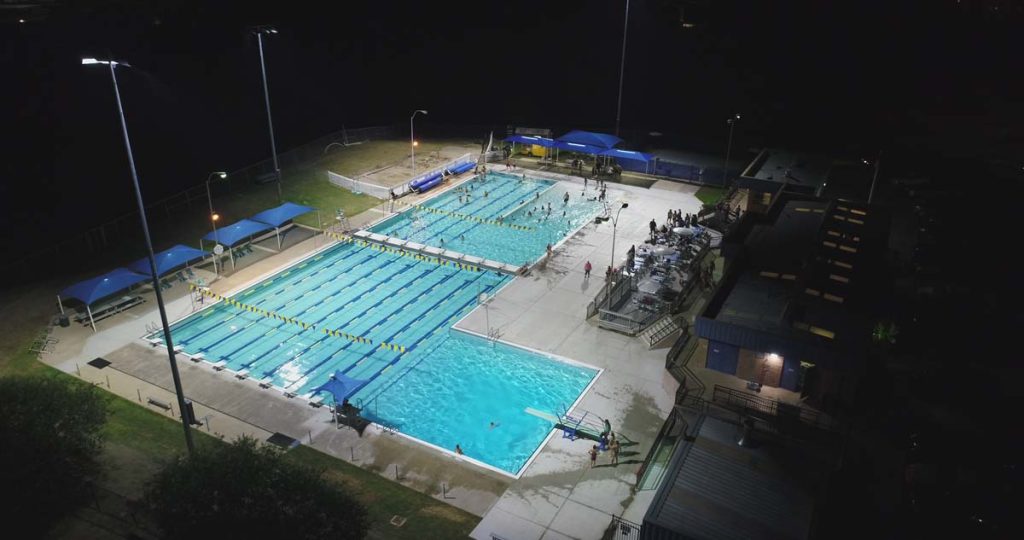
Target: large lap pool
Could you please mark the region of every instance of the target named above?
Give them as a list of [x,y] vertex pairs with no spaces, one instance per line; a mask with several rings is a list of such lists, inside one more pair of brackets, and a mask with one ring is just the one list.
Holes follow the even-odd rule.
[[[548,244],[553,245],[602,211],[603,204],[595,200],[597,193],[592,189],[583,194],[581,188],[557,189],[554,182],[516,175],[491,172],[480,176],[423,203],[420,208],[411,208],[370,228],[373,232],[519,266],[531,263],[544,254]],[[570,198],[568,204],[562,201],[567,192]]]
[[526,407],[553,412],[573,404],[597,375],[596,370],[450,330],[452,325],[476,306],[479,293],[495,293],[510,278],[490,271],[470,271],[416,257],[383,252],[370,245],[347,243],[333,246],[172,325],[174,339],[189,355],[201,354],[208,361],[301,396],[308,396],[337,370],[367,382],[350,400],[363,408],[364,416],[447,451],[459,444],[467,456],[502,471],[517,475],[554,426],[525,412]]

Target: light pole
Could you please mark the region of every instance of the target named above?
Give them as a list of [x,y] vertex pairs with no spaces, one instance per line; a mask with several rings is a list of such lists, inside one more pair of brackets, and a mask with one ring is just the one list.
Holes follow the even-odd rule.
[[741,115],[737,113],[731,118],[727,119],[727,123],[729,124],[729,134],[725,164],[723,172],[723,187],[728,187],[728,170],[731,153],[731,148],[735,123],[741,118]]
[[[215,213],[212,204],[212,197],[210,187],[210,181],[216,176],[222,179],[227,178],[227,173],[222,171],[210,173],[205,183],[208,200],[210,217],[214,238],[215,244],[218,243],[216,231],[216,222],[219,218],[219,215]],[[217,255],[215,254],[213,259],[214,261],[215,274],[219,276],[217,265]]]
[[281,182],[281,172],[279,167],[273,128],[264,56],[262,42],[262,35],[267,34],[277,34],[277,29],[271,26],[264,25],[251,28],[251,32],[256,35],[258,42],[263,88],[264,92],[273,162],[277,183],[277,191],[279,202],[283,202]]
[[185,436],[187,448],[190,454],[194,451],[194,446],[190,427],[186,412],[186,403],[176,362],[174,347],[165,307],[162,296],[160,284],[144,206],[129,138],[115,71],[116,65],[131,66],[111,60],[104,61],[91,58],[86,58],[82,60],[82,65],[90,65],[99,64],[108,65],[112,79],[128,160],[147,250],[147,255],[159,312],[163,328],[165,344],[167,349],[172,375],[175,390]]
[[410,119],[410,136],[411,158],[411,164],[414,177],[416,172],[415,161],[415,149],[416,143],[414,137],[413,120],[417,113],[429,114],[426,110],[415,110]]
[[[876,183],[878,177],[881,157],[882,155],[882,151],[880,151],[874,163],[874,171],[872,180],[869,191],[867,202],[869,204],[871,204],[873,199],[873,194],[875,189]],[[871,164],[866,160],[861,160],[866,164]]]
[[629,0],[626,0],[625,15],[624,28],[622,46],[622,51],[620,63],[620,78],[618,92],[618,97],[616,118],[615,131],[615,135],[618,136],[620,131],[621,108],[625,58],[628,28]]
[[[628,207],[628,203],[622,203],[613,220],[613,237],[610,268],[611,267],[614,272],[615,244],[617,228],[617,221],[622,210]],[[606,285],[608,287],[607,302],[606,306],[610,309],[610,292],[611,274]]]

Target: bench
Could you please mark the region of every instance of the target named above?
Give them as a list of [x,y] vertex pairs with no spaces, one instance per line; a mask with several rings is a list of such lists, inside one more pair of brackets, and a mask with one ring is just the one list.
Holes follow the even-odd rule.
[[[116,314],[131,308],[144,302],[144,299],[140,296],[125,296],[118,299],[99,306],[92,314],[93,321],[99,321]],[[74,321],[84,324],[89,324],[89,317],[88,312],[76,314]]]
[[157,399],[152,397],[147,397],[147,403],[154,406],[169,412],[171,409],[171,405],[168,403]]

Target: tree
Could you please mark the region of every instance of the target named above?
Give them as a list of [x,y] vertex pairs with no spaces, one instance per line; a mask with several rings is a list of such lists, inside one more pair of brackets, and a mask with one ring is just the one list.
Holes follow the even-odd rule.
[[102,447],[102,429],[106,421],[107,411],[105,400],[94,387],[66,377],[33,377],[17,376],[0,378],[0,483],[8,494],[0,508],[0,519],[11,530],[27,532],[31,535],[42,532],[64,514],[87,500],[90,491],[89,482],[101,470],[97,457]]
[[170,464],[156,476],[145,497],[145,502],[154,513],[159,524],[170,538],[217,537],[231,538],[254,537],[309,539],[359,539],[365,536],[369,523],[365,508],[350,495],[327,481],[320,471],[286,461],[280,451],[248,437],[243,437],[232,443],[203,448],[191,456],[183,456]]

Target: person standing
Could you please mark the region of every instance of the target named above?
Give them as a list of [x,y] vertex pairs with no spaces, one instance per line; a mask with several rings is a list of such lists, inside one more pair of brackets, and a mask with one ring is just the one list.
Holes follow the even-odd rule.
[[596,463],[598,453],[598,449],[597,445],[593,445],[589,452],[590,464],[590,468],[594,467]]
[[616,465],[618,464],[618,457],[620,446],[619,441],[615,437],[613,433],[610,436],[609,448],[611,455],[611,464]]
[[592,269],[592,265],[590,261],[589,260],[584,264],[585,279],[589,279]]
[[652,218],[651,222],[650,220],[649,226],[651,238],[653,240],[655,236],[655,233],[657,229],[657,225],[655,219]]

